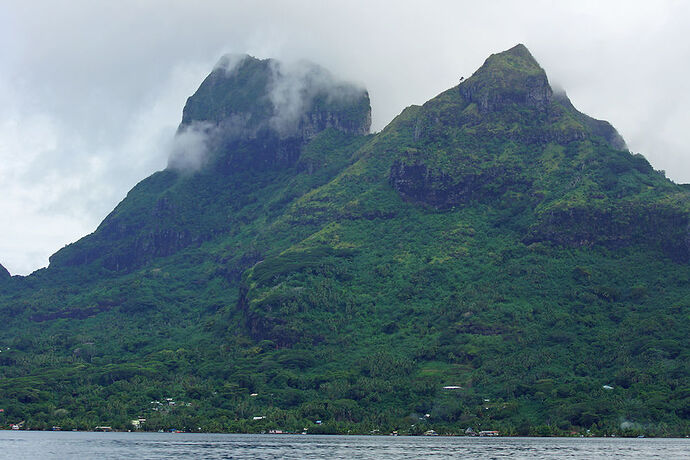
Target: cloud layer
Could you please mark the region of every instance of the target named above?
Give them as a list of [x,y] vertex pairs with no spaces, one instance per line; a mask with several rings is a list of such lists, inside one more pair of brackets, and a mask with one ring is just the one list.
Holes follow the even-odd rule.
[[622,134],[632,151],[643,153],[653,165],[678,182],[690,182],[690,134],[686,107],[690,106],[690,41],[685,27],[690,19],[690,2],[555,2],[543,0],[513,2],[397,1],[393,9],[390,2],[350,1],[321,2],[305,1],[204,2],[203,6],[181,1],[50,2],[4,1],[0,6],[0,158],[0,262],[14,274],[25,274],[47,264],[48,255],[92,230],[137,181],[164,167],[171,149],[194,145],[193,134],[183,144],[171,145],[186,97],[192,94],[220,56],[229,52],[289,60],[308,59],[325,67],[340,79],[358,81],[370,91],[374,130],[380,130],[407,105],[422,103],[472,73],[488,55],[525,42],[552,80],[565,88],[576,107],[592,116],[609,120]]

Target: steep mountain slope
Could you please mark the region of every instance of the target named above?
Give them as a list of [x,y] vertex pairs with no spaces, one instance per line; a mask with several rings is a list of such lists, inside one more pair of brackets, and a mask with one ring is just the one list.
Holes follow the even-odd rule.
[[545,435],[578,432],[667,435],[690,434],[687,319],[690,312],[688,245],[689,192],[654,171],[642,156],[630,154],[612,126],[578,112],[564,94],[553,94],[544,72],[523,45],[491,56],[473,76],[421,106],[408,107],[379,134],[367,136],[370,120],[367,94],[312,66],[292,68],[247,57],[226,57],[188,101],[177,137],[195,149],[175,151],[168,168],[137,185],[95,232],[54,255],[48,270],[1,282],[0,312],[8,328],[0,332],[0,372],[4,417],[28,420],[33,427],[92,427],[105,422],[125,429],[135,417],[147,417],[147,428],[200,427],[205,430],[258,431],[274,428],[315,432],[425,431],[462,432],[469,426],[515,434]]
[[0,265],[0,279],[7,278],[11,277],[10,276],[10,274],[4,266]]
[[[303,181],[307,187],[324,182],[346,158],[338,157],[338,147],[358,144],[356,138],[369,132],[371,121],[369,98],[365,90],[338,81],[325,70],[308,62],[294,70],[270,59],[260,60],[247,56],[223,57],[193,96],[188,99],[178,133],[178,148],[172,154],[169,167],[139,183],[105,220],[93,234],[63,249],[51,257],[51,269],[92,263],[116,271],[129,271],[156,257],[167,256],[223,233],[230,232],[266,213],[265,202],[257,202],[257,196],[264,193],[282,194],[281,200],[290,200],[290,194],[307,191],[296,187],[293,180],[301,173],[319,172]],[[310,159],[308,153],[301,157],[301,152],[311,141],[332,146],[335,151],[328,168],[319,168],[318,159]]]

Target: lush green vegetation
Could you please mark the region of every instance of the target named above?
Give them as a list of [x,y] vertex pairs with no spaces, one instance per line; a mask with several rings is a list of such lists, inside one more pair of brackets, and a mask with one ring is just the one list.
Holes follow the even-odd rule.
[[[253,162],[256,143],[237,144],[230,158],[220,149],[210,167],[191,175],[168,170],[150,176],[131,191],[95,233],[55,254],[49,268],[27,277],[0,280],[0,404],[2,425],[25,420],[30,428],[92,429],[99,424],[130,430],[132,419],[147,418],[141,429],[181,428],[209,431],[257,432],[275,429],[315,433],[421,433],[432,428],[441,433],[459,433],[470,427],[517,435],[565,435],[573,433],[673,436],[690,435],[690,362],[687,327],[690,316],[690,267],[686,244],[690,191],[663,178],[640,156],[616,149],[605,130],[560,99],[551,99],[548,107],[531,107],[512,97],[498,108],[481,110],[455,87],[422,106],[408,108],[381,133],[367,137],[327,128],[309,141],[292,163]],[[544,72],[519,48],[491,58],[473,78],[493,101],[500,100],[505,89],[522,95],[521,83]]]

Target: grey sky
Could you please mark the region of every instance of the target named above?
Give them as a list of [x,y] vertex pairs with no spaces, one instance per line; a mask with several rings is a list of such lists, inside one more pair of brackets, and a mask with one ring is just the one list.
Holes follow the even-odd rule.
[[566,89],[576,107],[594,117],[609,120],[625,138],[631,150],[645,155],[655,167],[677,182],[690,182],[690,130],[685,128],[690,120],[690,38],[686,31],[690,18],[690,2],[508,1],[246,1],[55,1],[0,0],[0,216],[0,262],[14,274],[25,274],[47,264],[48,256],[64,245],[92,231],[136,182],[165,166],[170,142],[185,102],[222,54],[230,52],[290,60],[305,58],[322,65],[338,75],[367,86],[373,105],[373,129],[380,130],[407,105],[419,104],[457,83],[460,76],[469,76],[487,56],[521,42],[527,45],[553,82]]

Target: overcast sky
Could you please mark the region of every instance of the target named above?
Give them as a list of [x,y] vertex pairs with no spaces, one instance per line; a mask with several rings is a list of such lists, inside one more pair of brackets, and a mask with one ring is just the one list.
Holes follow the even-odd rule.
[[551,82],[565,88],[576,107],[594,117],[609,120],[625,138],[632,151],[644,154],[656,169],[663,169],[675,182],[690,182],[690,77],[689,2],[639,1],[402,1],[178,1],[136,0],[98,1],[0,1],[0,262],[14,274],[25,274],[47,265],[49,254],[91,232],[136,182],[165,167],[169,143],[179,121],[186,98],[192,94],[220,56],[229,52],[291,60],[305,58],[325,66],[338,75],[366,85],[372,99],[374,130],[380,130],[406,106],[422,103],[471,74],[488,55],[524,42],[546,71]]

